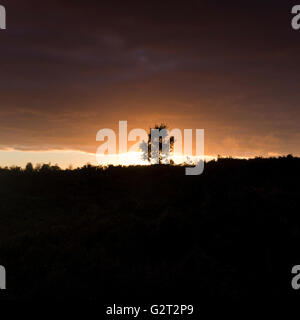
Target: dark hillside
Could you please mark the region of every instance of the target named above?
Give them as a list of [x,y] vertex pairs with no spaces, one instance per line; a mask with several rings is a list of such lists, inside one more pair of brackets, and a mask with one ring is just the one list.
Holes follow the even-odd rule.
[[300,264],[300,212],[299,208],[300,190],[300,159],[289,156],[282,158],[243,160],[221,159],[207,163],[202,176],[184,176],[184,167],[174,166],[131,167],[110,167],[106,169],[88,166],[75,170],[61,170],[56,167],[44,166],[36,170],[0,169],[0,264],[7,268],[7,291],[0,297],[6,299],[43,298],[78,298],[91,299],[145,298],[157,296],[195,297],[194,292],[207,297],[289,296],[295,293],[290,286],[292,265]]

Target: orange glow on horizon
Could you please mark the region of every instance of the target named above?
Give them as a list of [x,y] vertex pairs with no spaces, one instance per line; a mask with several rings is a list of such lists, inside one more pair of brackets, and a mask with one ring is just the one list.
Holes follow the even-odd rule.
[[[62,168],[67,168],[71,165],[73,168],[80,167],[89,163],[92,165],[100,165],[104,166],[109,165],[121,165],[125,166],[134,165],[149,165],[149,162],[142,159],[142,152],[129,152],[121,154],[109,155],[98,155],[98,162],[96,153],[93,153],[76,150],[58,150],[36,151],[23,151],[10,149],[8,150],[0,150],[0,167],[20,166],[24,168],[29,161],[34,165],[46,163],[56,164]],[[197,157],[193,156],[174,155],[170,157],[176,165],[185,162],[196,162]],[[209,161],[217,158],[215,156],[204,155],[204,160]]]

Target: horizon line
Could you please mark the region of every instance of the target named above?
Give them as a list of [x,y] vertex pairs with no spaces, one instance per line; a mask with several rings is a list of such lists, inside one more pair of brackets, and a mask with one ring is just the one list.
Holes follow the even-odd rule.
[[[57,165],[61,168],[67,168],[71,166],[75,168],[79,168],[85,165],[89,164],[97,166],[119,165],[123,166],[138,165],[149,165],[149,162],[141,159],[142,152],[135,152],[119,153],[109,156],[115,159],[112,164],[108,162],[98,163],[96,157],[98,153],[94,153],[86,151],[73,149],[59,149],[37,150],[20,150],[12,148],[2,148],[0,151],[0,167],[18,167],[25,168],[27,163],[32,163],[33,165],[44,164],[52,164]],[[284,157],[290,155],[270,152],[265,155],[240,156],[232,155],[204,155],[204,161],[207,162],[221,158],[246,159]],[[192,161],[191,164],[196,161],[203,158],[192,155],[174,155],[169,158],[177,160],[175,164],[187,163],[185,160]],[[297,157],[297,154],[292,156]],[[107,157],[109,155],[103,155]]]

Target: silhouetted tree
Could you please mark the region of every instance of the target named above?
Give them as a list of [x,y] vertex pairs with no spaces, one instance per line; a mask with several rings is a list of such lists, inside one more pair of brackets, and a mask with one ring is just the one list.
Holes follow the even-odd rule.
[[[152,142],[157,143],[158,145],[158,156],[157,154],[154,156],[158,157],[159,164],[160,164],[164,163],[162,162],[167,159],[174,148],[174,137],[169,137],[163,129],[167,129],[167,125],[163,123],[159,124],[161,125],[155,124],[154,128],[150,128],[148,135],[148,140],[147,142],[143,141],[140,146],[141,149],[143,153],[142,158],[147,161],[151,162],[152,157],[151,152],[151,148]],[[153,140],[152,138],[151,131],[152,129],[156,129],[160,131],[160,136],[159,134],[158,141],[154,140],[158,138],[153,137]],[[167,152],[163,152],[163,144],[166,144],[168,139],[170,139],[170,150]]]
[[28,172],[33,172],[34,168],[33,170],[33,166],[31,162],[30,162],[26,164],[25,171]]

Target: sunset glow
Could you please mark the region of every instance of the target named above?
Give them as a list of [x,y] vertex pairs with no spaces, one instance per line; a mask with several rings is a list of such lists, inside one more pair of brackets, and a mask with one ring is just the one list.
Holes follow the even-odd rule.
[[[23,168],[30,162],[34,165],[45,163],[50,163],[53,165],[57,164],[62,168],[74,167],[73,168],[85,166],[83,165],[89,164],[102,166],[113,165],[121,165],[125,166],[132,165],[149,165],[148,161],[142,160],[142,152],[130,152],[122,154],[110,155],[112,156],[105,155],[97,159],[102,160],[97,163],[96,153],[91,153],[73,150],[61,150],[39,151],[27,151],[5,150],[0,150],[0,167],[4,167],[19,166]],[[188,156],[177,155],[170,157],[177,164],[183,163],[184,161],[195,163],[198,158],[192,155]],[[216,156],[204,156],[205,160],[209,161],[216,158]]]
[[[68,163],[77,166],[85,158],[93,162],[91,154],[96,152],[98,144],[95,140],[96,133],[103,128],[110,128],[117,131],[118,120],[127,120],[129,132],[133,127],[147,130],[156,123],[165,122],[171,128],[205,128],[205,154],[212,155],[247,157],[294,154],[300,155],[299,136],[300,102],[298,63],[299,32],[292,29],[288,18],[291,8],[283,3],[275,6],[269,21],[265,15],[270,10],[260,3],[260,10],[248,3],[249,15],[237,14],[246,10],[244,5],[235,3],[233,8],[224,3],[216,4],[207,2],[185,6],[181,4],[162,4],[151,14],[151,5],[142,3],[132,6],[120,5],[116,10],[114,6],[95,2],[92,6],[79,3],[68,7],[57,1],[44,1],[42,6],[31,5],[34,10],[25,11],[27,7],[10,1],[6,8],[9,12],[9,27],[0,33],[1,48],[0,149],[6,149],[30,152],[34,150],[51,152],[55,150],[70,150],[89,153],[66,159],[62,153],[56,159],[53,152],[48,161]],[[29,159],[28,154],[16,153],[4,154],[1,165],[10,165],[23,163]],[[225,33],[222,20],[225,10],[227,14]],[[121,162],[132,163],[131,156],[126,156]],[[151,19],[158,14],[154,24]],[[199,12],[206,12],[200,19]],[[272,28],[266,26],[268,20]]]

